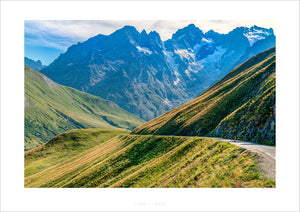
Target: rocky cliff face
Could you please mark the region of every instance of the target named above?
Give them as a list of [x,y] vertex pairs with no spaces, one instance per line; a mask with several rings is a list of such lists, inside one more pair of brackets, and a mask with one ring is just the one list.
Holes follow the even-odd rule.
[[[251,28],[239,27],[227,34],[222,34],[212,31],[204,33],[195,25],[191,24],[173,34],[172,39],[163,42],[157,32],[151,32],[147,34],[144,29],[141,33],[131,26],[126,26],[107,36],[100,34],[85,41],[69,47],[67,51],[59,56],[55,61],[42,71],[47,76],[58,83],[65,85],[111,100],[130,112],[141,117],[146,120],[150,120],[194,98],[229,72],[232,68],[250,57],[257,51],[262,51],[275,45],[275,37],[272,30],[255,27]],[[257,42],[262,42],[271,36],[274,36],[274,43],[271,39],[263,45],[256,45]]]

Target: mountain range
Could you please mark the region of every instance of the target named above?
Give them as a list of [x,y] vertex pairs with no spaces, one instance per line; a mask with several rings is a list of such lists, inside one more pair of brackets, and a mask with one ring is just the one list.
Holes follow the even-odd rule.
[[28,66],[34,70],[39,71],[45,68],[46,66],[47,65],[43,65],[41,61],[39,60],[36,61],[31,59],[27,57],[24,57],[24,64]]
[[[276,56],[275,47],[254,56],[234,69],[212,86],[194,99],[152,120],[137,127],[131,132],[120,127],[127,128],[138,124],[140,120],[109,101],[55,83],[41,73],[32,70],[25,66],[26,80],[25,113],[30,114],[31,122],[44,127],[45,133],[51,134],[50,127],[56,126],[66,126],[69,120],[76,124],[75,128],[83,128],[92,122],[97,123],[107,129],[75,129],[64,132],[54,137],[47,142],[35,148],[25,152],[24,184],[26,188],[44,188],[48,187],[57,188],[76,188],[80,187],[93,188],[105,187],[114,188],[126,187],[147,188],[191,188],[258,187],[275,187],[275,181],[267,177],[260,167],[262,163],[262,156],[238,146],[212,138],[206,138],[198,136],[208,136],[228,138],[234,138],[251,141],[263,144],[275,145],[275,107],[276,77],[275,72]],[[28,129],[35,129],[33,125],[24,125]],[[105,112],[104,124],[99,117],[103,118]],[[65,122],[57,122],[60,118]],[[113,127],[108,125],[114,121]],[[26,110],[31,105],[31,111]],[[36,113],[39,117],[31,116]],[[35,132],[44,132],[39,129]]]
[[121,128],[131,130],[143,123],[144,123],[144,120],[131,114],[112,102],[77,90],[72,88],[60,85],[54,82],[43,74],[32,69],[25,65],[25,121],[25,135],[24,150],[30,150],[48,141],[58,134],[72,129],[85,128],[92,128],[119,129]]
[[100,34],[81,43],[70,46],[66,52],[62,54],[48,66],[40,71],[57,83],[75,88],[82,91],[113,101],[124,109],[148,121],[178,106],[191,100],[200,94],[238,65],[260,52],[275,46],[275,36],[273,30],[254,26],[250,28],[244,27],[238,27],[226,34],[221,34],[211,30],[205,33],[194,25],[190,24],[174,33],[171,39],[162,42],[159,34],[154,31],[147,33],[144,29],[141,33],[131,26],[126,26],[108,35]]
[[[173,34],[172,38],[163,42],[157,32],[138,32],[133,26],[126,26],[109,35],[99,35],[70,47],[51,64],[38,72],[25,65],[25,120],[24,187],[29,188],[45,187],[60,188],[133,187],[142,188],[167,187],[171,188],[206,187],[275,187],[275,179],[269,179],[260,166],[269,166],[263,155],[212,137],[219,137],[253,142],[261,144],[276,145],[276,55],[274,30],[254,26],[250,28],[239,27],[226,34],[220,34],[211,30],[205,33],[192,24]],[[141,117],[151,121],[146,122]]]
[[276,60],[275,47],[254,56],[231,71],[224,77],[200,95],[191,101],[180,106],[136,128],[132,133],[137,134],[171,135],[190,136],[207,136],[229,138],[255,142],[262,144],[275,145],[275,134],[276,126],[275,122],[276,110],[275,100],[276,84],[276,79],[275,68]]

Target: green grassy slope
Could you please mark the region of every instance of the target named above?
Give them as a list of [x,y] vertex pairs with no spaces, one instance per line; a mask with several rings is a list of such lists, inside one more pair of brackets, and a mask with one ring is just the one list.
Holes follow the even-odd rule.
[[71,131],[61,134],[42,146],[25,153],[25,187],[275,187],[275,182],[269,179],[264,178],[257,165],[256,156],[248,151],[229,143],[208,139],[193,137],[160,136],[144,135],[129,135],[121,131],[115,131],[91,129],[81,129]]
[[82,128],[91,128],[95,127],[100,128],[106,128],[115,129],[119,128],[132,129],[145,122],[143,120],[122,109],[114,103],[92,95],[81,92],[75,89],[60,85],[55,83],[44,75],[25,66],[25,142],[24,146],[25,150],[29,150],[46,142],[58,134],[71,129]]
[[131,132],[127,130],[115,129],[105,129],[93,128],[91,129],[74,129],[60,134],[56,136],[48,142],[31,150],[25,152],[25,177],[42,171],[63,161],[73,157],[81,153],[118,135],[123,134],[128,134]]
[[230,72],[226,76],[195,99],[171,111],[136,128],[133,132],[135,134],[149,134],[172,135],[203,135],[232,138],[236,135],[238,139],[268,144],[275,145],[275,65],[276,61],[275,56],[275,47],[268,50],[253,57]]

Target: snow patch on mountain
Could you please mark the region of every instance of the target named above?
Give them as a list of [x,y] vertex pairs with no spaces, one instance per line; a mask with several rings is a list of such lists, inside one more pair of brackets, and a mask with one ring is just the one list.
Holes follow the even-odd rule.
[[175,50],[175,53],[179,55],[182,61],[183,58],[186,58],[188,60],[195,59],[195,55],[193,54],[194,53],[185,49],[177,49],[179,50]]
[[248,34],[244,34],[245,38],[246,36],[247,38],[248,39],[251,46],[253,46],[253,45],[256,41],[264,39],[266,37],[260,36],[262,35],[258,35],[252,34],[250,31]]
[[173,71],[178,74],[178,64],[175,63],[175,59],[174,54],[173,52],[164,50],[163,52],[167,61],[167,62]]
[[202,41],[208,43],[210,43],[214,41],[207,38],[202,38]]
[[185,70],[185,74],[190,78],[191,76],[189,70]]
[[264,39],[268,36],[271,35],[267,32],[262,30],[256,29],[251,30],[253,31],[249,31],[243,34],[248,39],[251,46],[253,46],[253,45],[256,41]]
[[196,54],[204,45],[208,44],[212,44],[215,42],[211,39],[206,38],[202,38],[201,42],[196,44],[193,48],[193,52]]
[[167,99],[169,98],[165,98],[163,101],[163,103],[169,106],[172,106],[171,102]]
[[179,75],[180,74],[176,71],[174,71],[174,73],[176,76],[177,78]]
[[139,50],[138,51],[143,53],[148,56],[152,54],[152,52],[149,48],[137,46],[135,47]]
[[175,81],[173,82],[175,86],[176,85],[179,83],[180,79],[177,77]]
[[198,71],[199,71],[204,67],[202,63],[198,61],[194,62],[191,62],[188,67],[188,70],[194,73],[198,73]]

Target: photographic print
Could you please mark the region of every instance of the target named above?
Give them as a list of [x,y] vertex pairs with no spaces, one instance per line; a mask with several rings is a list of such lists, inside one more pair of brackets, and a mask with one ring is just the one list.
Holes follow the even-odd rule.
[[276,33],[273,21],[203,20],[24,20],[24,27],[24,154],[24,188],[276,188]]

